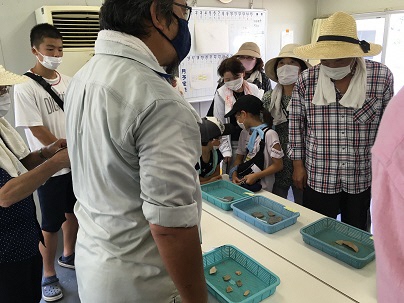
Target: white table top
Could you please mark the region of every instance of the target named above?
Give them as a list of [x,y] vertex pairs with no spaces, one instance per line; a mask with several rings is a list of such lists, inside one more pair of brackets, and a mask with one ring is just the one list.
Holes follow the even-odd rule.
[[[228,244],[233,245],[267,268],[274,273],[280,278],[281,282],[276,289],[275,293],[261,302],[291,303],[293,302],[328,303],[334,303],[355,302],[343,294],[325,284],[314,277],[293,265],[277,255],[271,252],[265,247],[224,223],[207,212],[203,212],[202,217],[202,249],[204,253],[216,247]],[[210,296],[208,303],[219,302],[211,296]]]
[[[361,269],[356,269],[304,243],[300,231],[301,228],[325,216],[291,202],[266,191],[262,191],[257,194],[267,197],[277,202],[293,209],[299,212],[300,216],[295,224],[273,234],[268,234],[235,216],[232,211],[225,211],[205,201],[203,204],[203,216],[207,217],[208,214],[214,217],[221,222],[220,229],[228,227],[238,236],[241,234],[259,246],[267,249],[268,253],[275,255],[286,262],[305,273],[317,279],[322,283],[345,295],[353,301],[370,303],[377,302],[376,295],[376,277],[375,262],[373,261]],[[203,240],[209,241],[212,237],[221,241],[221,245],[226,243],[225,237],[219,238],[218,231],[213,231],[213,235],[208,232],[203,233]],[[312,285],[304,283],[311,289],[315,287],[317,293],[317,288],[315,284]],[[271,270],[274,267],[267,267]],[[330,298],[326,298],[328,303]],[[293,287],[297,286],[292,283]]]

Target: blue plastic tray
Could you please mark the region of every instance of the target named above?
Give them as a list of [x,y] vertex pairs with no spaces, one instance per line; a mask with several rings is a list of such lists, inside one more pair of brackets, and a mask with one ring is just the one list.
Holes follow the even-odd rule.
[[[223,180],[219,180],[214,182],[208,183],[201,186],[202,192],[202,198],[211,203],[227,211],[231,209],[231,204],[236,202],[240,200],[253,194],[252,192],[246,189],[228,181]],[[235,198],[230,202],[225,202],[220,200],[219,198],[227,197],[225,196],[231,196]]]
[[[203,257],[204,272],[209,292],[220,302],[225,303],[255,303],[260,302],[274,293],[277,287],[280,283],[280,278],[234,246],[229,245],[225,245],[204,254]],[[212,275],[208,273],[214,265],[218,271]],[[227,282],[223,280],[223,276],[228,274],[232,278]],[[231,286],[234,290],[228,294],[226,291],[227,286]],[[239,279],[243,284],[240,288],[235,284]],[[243,296],[246,290],[250,291],[249,296]],[[234,273],[241,270],[241,275],[239,276]]]
[[[340,260],[358,269],[363,267],[375,258],[375,253],[373,239],[371,234],[347,224],[338,221],[332,218],[327,217],[318,220],[310,225],[303,227],[300,231],[303,237],[304,242]],[[334,242],[337,240],[341,240],[350,241],[358,247],[359,251],[355,252],[344,245],[339,245]]]
[[[255,196],[246,198],[238,202],[231,205],[233,209],[234,214],[244,220],[262,230],[267,233],[274,233],[278,231],[296,223],[297,219],[301,214],[298,212],[294,212],[288,209],[283,205],[265,197],[261,196]],[[274,212],[276,216],[282,217],[282,221],[271,225],[266,222],[269,217],[268,211]],[[260,212],[266,216],[262,219],[254,218],[251,214],[255,212]]]

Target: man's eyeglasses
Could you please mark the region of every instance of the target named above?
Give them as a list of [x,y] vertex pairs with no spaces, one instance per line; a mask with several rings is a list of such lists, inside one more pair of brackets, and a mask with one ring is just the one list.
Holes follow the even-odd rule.
[[192,11],[192,7],[185,5],[174,2],[173,3],[173,4],[178,6],[182,8],[184,19],[187,19],[185,20],[189,21]]

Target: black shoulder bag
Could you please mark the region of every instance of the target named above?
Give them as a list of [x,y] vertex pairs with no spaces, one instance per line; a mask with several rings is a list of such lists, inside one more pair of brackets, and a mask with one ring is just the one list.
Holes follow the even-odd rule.
[[64,112],[63,102],[56,92],[52,89],[51,85],[43,78],[40,76],[30,72],[26,72],[24,75],[28,76],[39,84],[50,94],[53,99]]

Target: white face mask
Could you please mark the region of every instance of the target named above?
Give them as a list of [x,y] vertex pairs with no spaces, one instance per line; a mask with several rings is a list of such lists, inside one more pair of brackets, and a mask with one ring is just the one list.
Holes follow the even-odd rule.
[[292,65],[285,65],[278,68],[277,71],[278,82],[283,85],[288,85],[293,84],[297,81],[299,74],[300,69],[298,66]]
[[246,126],[245,128],[244,123],[241,123],[237,121],[238,126],[243,130],[246,130]]
[[240,59],[240,61],[243,65],[245,69],[246,72],[252,71],[255,66],[256,62],[256,60],[250,60],[244,59]]
[[231,90],[235,91],[239,90],[242,86],[244,80],[241,76],[240,78],[226,82],[225,81],[224,85]]
[[37,55],[37,57],[38,61],[46,68],[52,70],[56,70],[62,62],[62,57],[56,57],[46,56],[41,53],[37,50],[36,51],[43,57],[43,61],[40,61],[38,57]]
[[0,117],[4,117],[8,112],[11,106],[11,99],[9,93],[6,93],[0,96]]
[[220,146],[213,146],[214,151],[215,150],[218,150]]
[[322,65],[322,63],[320,67],[328,78],[335,80],[340,80],[347,76],[350,72],[351,74],[351,64],[347,65],[349,66],[334,68],[328,67],[324,65]]

